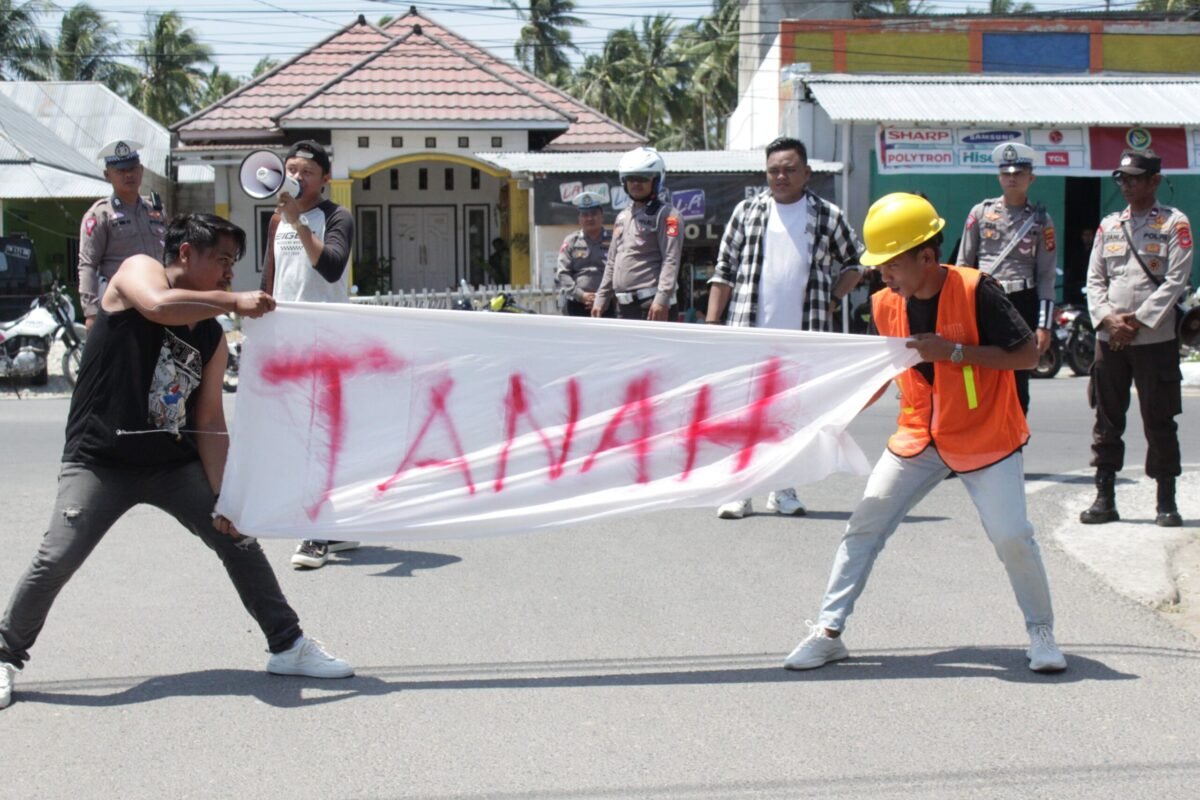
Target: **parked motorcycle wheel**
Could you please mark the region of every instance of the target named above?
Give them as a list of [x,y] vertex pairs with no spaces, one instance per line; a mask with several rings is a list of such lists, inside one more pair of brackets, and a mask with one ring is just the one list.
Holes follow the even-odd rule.
[[1062,367],[1062,354],[1059,348],[1052,344],[1041,356],[1037,365],[1032,371],[1032,377],[1037,378],[1054,378]]
[[62,373],[70,386],[74,387],[78,378],[79,370],[81,364],[83,347],[82,343],[68,349],[65,353],[62,360]]
[[1086,335],[1076,334],[1068,341],[1064,360],[1076,376],[1084,376],[1089,374],[1095,355],[1095,338],[1090,330]]

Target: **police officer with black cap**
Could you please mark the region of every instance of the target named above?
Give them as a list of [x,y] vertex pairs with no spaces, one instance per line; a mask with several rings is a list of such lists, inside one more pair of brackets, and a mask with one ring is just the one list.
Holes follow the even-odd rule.
[[113,187],[113,193],[93,204],[85,214],[81,224],[78,268],[80,299],[87,327],[91,328],[98,309],[98,302],[108,281],[127,258],[136,255],[146,255],[162,260],[167,220],[162,201],[158,194],[152,192],[149,200],[141,197],[139,191],[144,173],[138,150],[142,144],[129,140],[111,142],[96,154],[105,162],[104,175]]
[[1181,412],[1181,380],[1175,306],[1186,292],[1193,262],[1193,244],[1189,220],[1180,210],[1157,202],[1157,190],[1161,180],[1161,160],[1152,150],[1126,150],[1113,176],[1128,206],[1102,219],[1093,245],[1087,279],[1088,306],[1098,341],[1088,396],[1096,412],[1092,446],[1097,498],[1080,516],[1084,524],[1102,524],[1120,519],[1115,502],[1115,477],[1123,466],[1125,431],[1131,384],[1136,387],[1147,444],[1145,473],[1157,482],[1156,524],[1167,528],[1183,525],[1175,500],[1175,480],[1181,473],[1181,456],[1175,416]]
[[[982,201],[973,208],[967,218],[957,265],[977,268],[995,278],[1007,294],[1010,301],[1035,333],[1039,355],[1050,346],[1054,304],[1056,297],[1056,240],[1053,222],[1042,206],[1030,204],[1027,193],[1035,178],[1033,172],[1034,150],[1027,145],[1009,141],[994,148],[992,159],[999,167],[999,179],[1003,195]],[[1023,411],[1028,414],[1030,370],[1016,370],[1015,375],[1019,400]]]
[[577,207],[580,229],[566,236],[560,249],[556,271],[556,279],[560,291],[562,311],[567,316],[588,316],[603,275],[612,234],[603,225],[603,198],[595,192],[582,192],[571,201]]

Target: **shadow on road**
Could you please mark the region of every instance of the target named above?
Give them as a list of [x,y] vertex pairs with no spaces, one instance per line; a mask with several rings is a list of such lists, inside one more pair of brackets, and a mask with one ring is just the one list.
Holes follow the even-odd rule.
[[442,553],[401,550],[380,546],[364,546],[354,550],[342,552],[328,562],[325,568],[340,567],[391,566],[383,572],[374,573],[373,577],[413,577],[414,571],[434,569],[450,565],[462,561],[461,557]]
[[[355,678],[329,681],[303,678],[284,678],[247,670],[211,670],[145,678],[133,677],[35,684],[16,688],[19,702],[84,707],[118,707],[180,697],[250,697],[274,707],[291,708],[321,705],[359,697],[380,696],[399,692],[507,689],[536,689],[755,684],[793,682],[985,678],[1017,683],[1052,684],[1139,679],[1138,675],[1117,671],[1101,661],[1068,650],[1069,670],[1052,676],[1030,673],[1022,648],[967,647],[929,653],[883,651],[859,653],[848,660],[808,672],[791,672],[781,668],[782,655],[697,656],[659,659],[624,659],[523,663],[431,665],[363,668]],[[1200,653],[1149,648],[1144,656],[1198,658]],[[1132,652],[1127,648],[1118,648],[1126,656]]]

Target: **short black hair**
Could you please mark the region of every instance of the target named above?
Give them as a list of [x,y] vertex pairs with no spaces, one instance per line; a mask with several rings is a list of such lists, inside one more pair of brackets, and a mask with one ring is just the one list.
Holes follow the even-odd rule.
[[766,146],[766,158],[777,152],[785,150],[794,150],[807,165],[808,158],[806,146],[798,139],[790,137],[778,137]]
[[922,250],[929,248],[933,249],[936,261],[941,264],[941,249],[944,242],[944,236],[942,231],[940,231],[927,240],[909,249],[905,253],[917,254]]
[[193,213],[174,217],[169,224],[165,235],[163,264],[169,265],[178,261],[182,244],[188,243],[202,252],[210,249],[217,244],[222,236],[232,237],[237,246],[237,257],[240,261],[245,252],[246,235],[243,229],[222,217],[212,214]]

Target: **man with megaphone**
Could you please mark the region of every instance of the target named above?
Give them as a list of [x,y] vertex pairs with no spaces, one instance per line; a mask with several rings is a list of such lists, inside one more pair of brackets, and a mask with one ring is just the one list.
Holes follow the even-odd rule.
[[[270,164],[259,164],[249,157],[242,167],[242,182],[248,193],[278,191],[278,203],[271,221],[267,239],[271,244],[265,256],[262,289],[278,300],[308,302],[348,302],[348,290],[345,273],[354,241],[353,219],[347,210],[322,196],[323,189],[331,181],[331,161],[323,146],[312,140],[303,140],[292,145],[283,163],[283,175],[276,174]],[[331,553],[357,548],[359,542],[306,540],[300,544],[290,562],[295,569],[314,569],[324,566]]]

